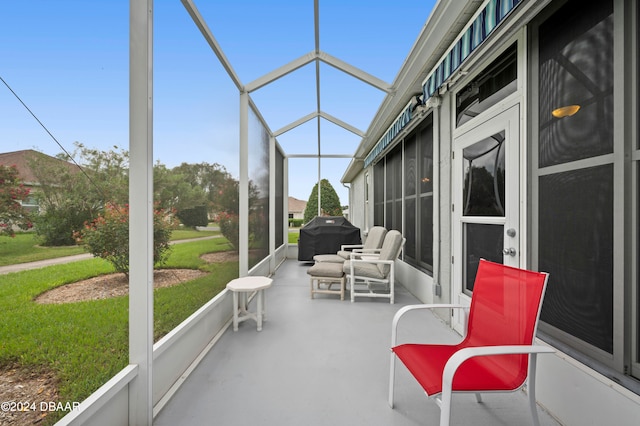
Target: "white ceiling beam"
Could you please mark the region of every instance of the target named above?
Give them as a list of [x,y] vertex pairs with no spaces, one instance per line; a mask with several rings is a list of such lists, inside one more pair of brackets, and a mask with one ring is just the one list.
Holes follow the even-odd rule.
[[351,65],[324,52],[318,52],[318,58],[319,60],[344,72],[378,89],[387,93],[392,93],[393,91],[391,85],[376,77],[363,71],[358,68]]
[[359,129],[331,115],[321,111],[320,113],[313,112],[289,124],[274,132],[272,136],[277,137],[317,117],[323,118],[356,135],[363,138],[366,134]]
[[331,115],[321,111],[319,114],[321,117],[356,135],[360,137],[364,137],[365,133],[357,128]]
[[277,137],[315,118],[318,116],[318,112],[313,112],[289,124],[274,132],[272,136]]
[[192,0],[181,0],[184,6],[194,22],[218,58],[224,68],[238,89],[238,90],[243,91],[243,86],[241,80],[232,67],[210,29],[194,4]]
[[333,159],[346,158],[350,159],[354,157],[353,156],[349,154],[324,154],[320,155],[316,154],[292,154],[285,157],[290,158],[331,158]]
[[249,83],[245,86],[245,90],[250,93],[261,88],[286,75],[312,62],[318,58],[315,52],[311,52],[311,53],[304,55],[277,69]]

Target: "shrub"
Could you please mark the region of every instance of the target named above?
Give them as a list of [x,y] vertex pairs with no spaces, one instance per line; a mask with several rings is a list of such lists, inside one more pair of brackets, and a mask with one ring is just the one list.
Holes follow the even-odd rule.
[[239,219],[237,214],[224,212],[219,214],[218,222],[219,224],[220,230],[223,235],[229,242],[234,249],[238,251],[239,245]]
[[19,177],[17,167],[0,165],[0,235],[14,236],[14,227],[26,230],[32,227],[28,214],[23,208],[20,201],[28,197],[30,190],[24,186]]
[[178,212],[177,216],[184,225],[189,227],[204,226],[208,226],[208,218],[207,207],[203,205],[204,206],[198,206],[191,208],[184,209]]
[[295,227],[297,228],[302,226],[304,222],[304,219],[294,219],[290,218],[289,221],[289,226],[291,227]]
[[47,246],[67,246],[75,244],[74,231],[82,229],[84,223],[91,219],[91,215],[89,211],[81,209],[77,207],[67,205],[65,206],[50,206],[42,213],[34,217],[36,234],[42,239],[42,245]]
[[[118,272],[128,274],[129,268],[129,212],[128,205],[120,206],[113,204],[108,204],[104,212],[91,222],[86,223],[82,231],[75,233],[77,241],[85,245],[86,249],[95,256],[100,257],[110,262]],[[169,242],[172,230],[176,224],[175,218],[168,212],[162,209],[156,209],[154,213],[154,234],[153,238],[154,260],[155,265],[162,264],[168,257],[170,250]]]

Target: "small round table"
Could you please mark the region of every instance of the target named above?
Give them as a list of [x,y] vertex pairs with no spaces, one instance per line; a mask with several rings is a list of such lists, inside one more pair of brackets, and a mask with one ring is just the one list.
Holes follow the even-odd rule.
[[[270,287],[272,283],[272,279],[262,276],[248,276],[235,279],[229,282],[226,287],[233,293],[233,323],[234,331],[238,331],[238,323],[251,318],[257,322],[257,331],[261,331],[263,318],[265,314],[265,299],[264,290]],[[255,314],[247,310],[248,294],[253,292],[257,292],[258,300]],[[240,294],[240,302],[238,299],[238,294]]]

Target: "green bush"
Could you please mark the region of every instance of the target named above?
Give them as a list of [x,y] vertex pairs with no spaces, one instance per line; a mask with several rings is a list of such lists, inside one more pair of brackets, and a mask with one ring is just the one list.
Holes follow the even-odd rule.
[[202,205],[203,206],[198,206],[181,210],[177,214],[178,219],[187,227],[206,226],[208,225],[208,214],[206,206]]
[[80,209],[67,206],[50,206],[41,214],[34,216],[34,221],[36,233],[41,239],[44,246],[67,246],[76,244],[73,233],[83,228],[84,223],[91,220],[90,212]]
[[289,222],[289,227],[300,227],[303,225],[304,221],[304,219],[291,219],[290,217]]
[[235,250],[238,250],[239,246],[239,219],[237,214],[229,213],[220,213],[218,221],[221,232]]
[[20,201],[25,199],[29,196],[30,190],[26,188],[20,179],[18,171],[16,166],[8,166],[0,165],[0,234],[11,236],[15,236],[14,225],[23,230],[31,229],[31,224],[28,213],[22,206]]
[[[86,224],[83,230],[75,235],[79,243],[84,244],[87,250],[95,256],[100,257],[110,262],[118,272],[128,273],[129,269],[129,215],[128,206],[119,206],[111,204],[106,207],[104,213],[90,223]],[[159,209],[154,212],[154,232],[153,241],[155,265],[161,264],[168,258],[170,251],[169,243],[172,230],[175,226],[175,221],[165,210]]]

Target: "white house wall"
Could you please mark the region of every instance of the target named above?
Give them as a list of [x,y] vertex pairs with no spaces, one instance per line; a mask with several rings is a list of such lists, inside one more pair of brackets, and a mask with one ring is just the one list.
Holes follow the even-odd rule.
[[365,181],[365,173],[361,173],[353,182],[351,182],[349,194],[350,201],[349,210],[349,221],[355,226],[364,231],[368,230],[365,218],[366,218],[366,197],[365,192],[366,188]]

